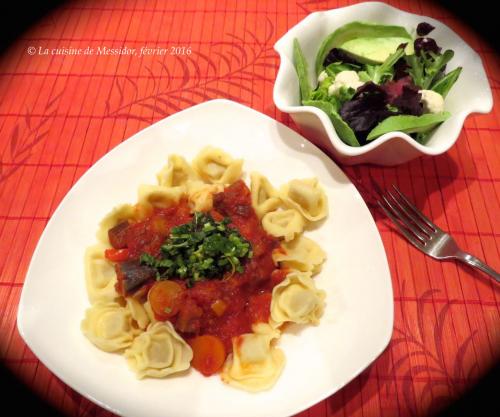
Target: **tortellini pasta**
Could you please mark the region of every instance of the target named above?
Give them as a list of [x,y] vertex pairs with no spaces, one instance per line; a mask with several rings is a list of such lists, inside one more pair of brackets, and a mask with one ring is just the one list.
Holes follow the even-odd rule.
[[326,255],[319,245],[312,240],[303,236],[299,236],[290,242],[282,242],[281,247],[272,252],[273,261],[291,269],[295,269],[304,272],[310,272],[315,273],[319,272],[321,265],[326,258]]
[[191,167],[182,156],[176,155],[169,155],[168,164],[157,174],[158,184],[162,186],[173,187],[181,186],[185,184],[189,181],[197,180],[197,175]]
[[126,297],[126,305],[130,312],[132,317],[135,321],[140,329],[146,329],[151,320],[150,319],[148,313],[145,308],[143,304],[134,298],[132,297]]
[[261,322],[255,323],[252,325],[252,329],[253,333],[260,334],[264,334],[271,335],[275,338],[279,337],[281,333],[279,329],[282,323],[279,323],[270,318],[268,322],[267,323]]
[[267,213],[276,210],[281,204],[281,200],[278,193],[270,183],[268,179],[262,175],[256,172],[251,172],[251,191],[252,205],[258,217],[261,218]]
[[151,323],[153,323],[157,321],[151,306],[149,301],[145,301],[145,302],[143,305],[145,311],[147,315],[150,322]]
[[282,351],[278,348],[272,346],[272,341],[279,336],[279,332],[276,330],[268,332],[244,334],[233,338],[233,353],[229,355],[224,365],[221,375],[222,380],[228,384],[247,391],[255,392],[265,390],[271,388],[275,383],[282,371],[285,364],[285,357]]
[[242,171],[243,159],[234,160],[231,156],[220,149],[208,146],[203,149],[193,161],[193,168],[200,178],[209,183],[230,184],[236,181],[241,177]]
[[138,378],[151,377],[161,378],[171,374],[183,371],[189,368],[193,355],[192,349],[176,332],[170,322],[157,322],[150,325],[147,330],[135,338],[130,348],[125,351],[125,357],[131,369],[135,371]]
[[114,302],[97,302],[87,309],[85,316],[81,324],[81,330],[88,339],[100,349],[109,352],[119,351],[129,347],[132,343],[134,338],[140,331],[135,325],[131,314],[129,310]]
[[176,204],[178,204],[185,191],[184,186],[170,187],[155,185],[143,184],[139,186],[138,195],[138,199],[139,205],[147,207],[168,208]]
[[328,213],[328,205],[326,195],[319,184],[317,178],[310,178],[312,179],[293,180],[281,188],[281,193],[283,201],[292,208],[298,210],[308,221],[317,221],[326,217]]
[[302,232],[304,227],[304,219],[298,211],[293,209],[288,209],[286,210],[281,210],[275,211],[265,214],[262,220],[262,226],[266,232],[275,237],[281,237],[288,241],[292,240],[294,237]]
[[113,301],[119,296],[115,289],[116,279],[116,274],[113,264],[104,257],[104,251],[108,247],[102,244],[98,244],[87,248],[84,258],[85,272],[85,278],[87,293],[90,302],[93,303],[99,301]]
[[187,183],[187,194],[189,202],[191,206],[194,211],[204,211],[206,212],[211,210],[213,206],[213,195],[217,193],[222,192],[224,188],[223,184],[207,184],[201,181],[192,181]]
[[291,271],[281,283],[274,287],[272,295],[271,308],[271,317],[275,322],[279,323],[288,322],[317,324],[324,310],[324,300],[326,295],[324,291],[317,289],[310,273]]

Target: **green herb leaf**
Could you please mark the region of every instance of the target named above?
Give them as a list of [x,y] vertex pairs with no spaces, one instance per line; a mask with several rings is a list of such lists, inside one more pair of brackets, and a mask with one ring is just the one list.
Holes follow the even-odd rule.
[[214,220],[209,213],[195,212],[192,221],[183,225],[172,228],[170,235],[161,248],[161,254],[158,258],[146,253],[140,257],[141,263],[156,269],[158,279],[178,278],[185,279],[189,288],[196,282],[208,279],[222,279],[226,273],[243,272],[243,264],[245,260],[251,258],[253,254],[250,243],[240,235],[239,231],[227,226],[231,221],[228,217],[219,222]]

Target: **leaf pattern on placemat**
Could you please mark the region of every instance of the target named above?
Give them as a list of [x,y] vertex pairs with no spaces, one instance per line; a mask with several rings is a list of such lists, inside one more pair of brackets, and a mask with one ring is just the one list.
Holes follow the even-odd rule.
[[[443,344],[447,342],[445,335],[446,331],[446,326],[450,326],[451,307],[458,302],[453,299],[436,308],[436,320],[431,327],[425,321],[425,308],[433,308],[432,297],[441,292],[434,289],[428,289],[417,298],[417,323],[410,323],[403,308],[403,326],[394,326],[394,338],[391,342],[392,349],[396,345],[402,343],[409,345],[409,353],[394,363],[391,372],[395,374],[403,370],[403,394],[406,405],[412,416],[421,414],[424,403],[428,412],[434,412],[441,408],[453,398],[457,398],[467,387],[471,383],[479,377],[476,363],[465,362],[465,357],[471,348],[471,344],[477,332],[473,331],[469,336],[459,342],[458,348],[453,358],[444,356]],[[414,383],[422,376],[427,377],[417,399],[414,392]],[[445,396],[439,395],[440,390],[448,391],[449,395]],[[418,357],[418,364],[413,363],[414,357]],[[403,282],[403,294],[404,292],[405,282]]]
[[23,117],[20,117],[14,126],[10,135],[8,151],[0,156],[0,183],[4,182],[21,168],[33,154],[36,147],[48,136],[50,127],[48,123],[57,112],[57,105],[64,91],[63,90],[52,98],[47,104],[47,111],[36,124],[33,120],[28,109]]
[[[116,78],[109,98],[105,105],[107,117],[134,119],[146,122],[152,122],[200,102],[216,98],[225,98],[250,104],[251,99],[260,97],[260,92],[253,87],[255,80],[273,83],[276,69],[274,64],[275,54],[269,44],[275,30],[270,19],[265,19],[265,33],[259,37],[250,31],[245,31],[243,37],[233,34],[226,34],[227,41],[213,42],[207,52],[194,51],[188,56],[168,56],[176,62],[165,62],[159,59],[155,60],[152,66],[145,67],[153,82],[152,86],[146,89],[140,89],[137,83],[129,77]],[[172,77],[173,67],[176,77]]]
[[311,12],[328,8],[328,0],[303,0],[297,2],[297,6],[302,10],[307,13],[311,13]]

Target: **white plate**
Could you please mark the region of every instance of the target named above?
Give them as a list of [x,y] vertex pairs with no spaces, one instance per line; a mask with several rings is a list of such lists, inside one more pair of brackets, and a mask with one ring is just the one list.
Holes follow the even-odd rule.
[[[141,131],[112,150],[87,171],[68,193],[48,223],[34,253],[23,288],[18,315],[19,331],[30,348],[49,369],[67,384],[86,397],[111,411],[125,416],[254,417],[286,416],[300,412],[337,391],[367,367],[386,347],[391,337],[393,324],[393,301],[391,281],[383,245],[370,213],[354,186],[334,163],[318,149],[289,128],[251,109],[227,100],[214,100],[196,106],[173,115]],[[85,248],[95,242],[98,223],[111,208],[121,203],[136,201],[137,188],[142,183],[156,183],[155,175],[164,165],[169,154],[176,153],[191,159],[207,144],[222,148],[234,156],[245,160],[244,169],[247,180],[249,171],[257,170],[265,174],[276,186],[295,178],[317,176],[328,194],[331,214],[321,227],[305,233],[322,244],[328,255],[327,262],[317,278],[317,286],[327,291],[326,310],[319,326],[296,327],[287,331],[278,342],[287,357],[286,367],[276,385],[269,391],[256,394],[244,392],[223,384],[217,375],[206,379],[194,370],[178,378],[137,380],[122,356],[97,350],[80,332],[80,323],[89,304],[84,284],[83,257]]]
[[[493,104],[492,94],[480,56],[462,39],[446,25],[429,17],[409,13],[380,2],[363,2],[358,4],[310,14],[284,34],[276,43],[274,47],[279,54],[281,60],[273,92],[274,103],[282,111],[289,114],[305,136],[321,148],[326,150],[340,162],[347,165],[370,163],[381,165],[397,165],[423,155],[439,155],[449,150],[457,140],[466,118],[471,113],[487,113],[491,111]],[[293,39],[298,38],[309,66],[309,80],[312,86],[317,84],[316,77],[313,73],[315,58],[322,41],[339,26],[357,20],[404,26],[411,34],[420,22],[428,22],[436,27],[429,36],[436,39],[438,45],[444,49],[452,49],[455,53],[454,57],[447,65],[447,72],[462,65],[463,71],[445,99],[445,109],[451,112],[452,116],[437,128],[426,145],[421,145],[407,134],[400,132],[387,133],[368,144],[360,147],[352,147],[344,143],[338,136],[328,116],[320,109],[310,106],[301,106],[298,80],[293,61]]]

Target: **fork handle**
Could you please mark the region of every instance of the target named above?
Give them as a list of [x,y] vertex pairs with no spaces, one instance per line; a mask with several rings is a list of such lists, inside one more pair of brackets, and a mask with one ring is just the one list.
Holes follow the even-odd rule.
[[461,261],[467,264],[480,270],[494,278],[498,282],[500,282],[500,274],[476,257],[472,255],[461,251],[456,254],[456,258]]

